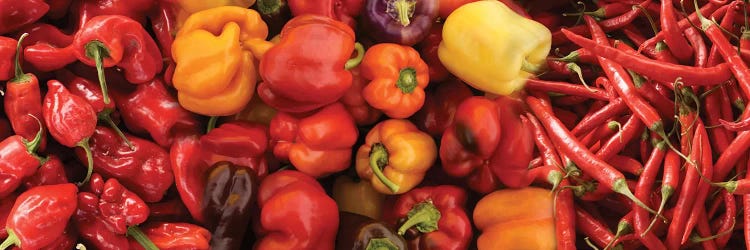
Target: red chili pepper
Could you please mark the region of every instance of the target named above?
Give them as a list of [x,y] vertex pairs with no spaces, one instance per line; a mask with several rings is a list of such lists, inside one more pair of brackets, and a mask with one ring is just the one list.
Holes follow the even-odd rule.
[[38,249],[46,246],[54,242],[58,236],[63,233],[69,220],[76,209],[76,195],[78,188],[72,183],[42,186],[32,188],[19,195],[14,204],[7,221],[6,226],[8,237],[0,245],[0,249],[5,249],[12,245],[25,249]]
[[[635,191],[636,197],[642,200],[648,200],[661,165],[666,155],[666,149],[664,143],[661,142],[655,146],[645,164],[643,172],[640,176]],[[663,243],[651,230],[648,212],[635,205],[633,207],[634,214],[633,221],[635,232],[640,238],[644,245],[650,249],[666,249]]]
[[467,98],[473,96],[471,89],[465,84],[458,79],[454,79],[439,84],[430,91],[426,92],[425,102],[421,109],[410,118],[420,130],[424,131],[436,138],[441,136],[446,129],[453,123],[458,105]]
[[530,90],[552,92],[569,95],[589,98],[601,100],[609,100],[610,97],[605,90],[590,87],[588,88],[582,85],[573,84],[565,82],[548,81],[537,79],[527,79],[525,87]]
[[0,2],[0,34],[10,33],[20,28],[25,25],[32,23],[38,20],[47,13],[50,7],[43,0],[20,0],[16,1],[6,1]]
[[198,134],[186,133],[177,136],[170,149],[170,160],[174,175],[176,187],[182,201],[194,219],[201,223],[205,223],[205,219],[201,207],[204,192],[206,184],[205,176],[210,165],[205,164],[201,158],[201,146]]
[[[17,200],[18,194],[13,193],[13,194],[7,196],[2,198],[4,202],[0,202],[0,225],[6,225],[8,219],[10,215],[10,213],[14,205],[16,200]],[[3,228],[0,228],[0,238],[7,238],[8,236],[7,231],[5,227],[1,227]]]
[[694,53],[695,57],[694,61],[694,65],[698,67],[704,67],[707,65],[708,53],[708,49],[706,44],[703,38],[698,29],[693,27],[689,27],[684,31],[685,35],[692,46]]
[[15,67],[15,77],[8,81],[3,99],[5,114],[10,122],[14,132],[27,140],[32,140],[41,129],[42,133],[39,148],[43,151],[46,144],[46,134],[41,124],[38,119],[42,118],[42,102],[39,84],[37,77],[33,74],[29,73],[23,73],[20,61],[22,40],[29,35],[25,33],[20,38],[16,46]]
[[165,70],[163,79],[165,83],[171,86],[173,75],[176,65],[172,58],[171,49],[174,37],[177,32],[176,14],[173,6],[175,3],[167,1],[156,1],[156,7],[150,13],[148,17],[157,43],[158,43],[167,66]]
[[40,249],[43,250],[47,250],[68,249],[73,249],[79,237],[79,236],[74,227],[69,222],[65,229],[53,242],[46,246]]
[[224,123],[217,128],[211,130],[200,138],[201,152],[202,159],[206,164],[210,166],[222,161],[228,161],[236,165],[251,168],[260,180],[268,174],[268,169],[266,155],[269,140],[268,135],[268,128],[262,124],[239,121],[231,121],[233,122]]
[[545,165],[559,167],[563,165],[556,149],[544,130],[543,126],[540,123],[533,115],[527,114],[526,116],[522,116],[521,120],[527,127],[531,127],[533,130],[535,142],[538,149],[540,153],[543,157],[543,161]]
[[102,218],[98,208],[98,198],[96,194],[88,192],[80,192],[78,195],[77,209],[74,214],[72,222],[75,226],[86,246],[101,249],[119,249],[124,250],[129,249],[128,239],[123,235],[119,235],[108,229]]
[[18,42],[14,39],[8,37],[0,36],[0,81],[8,80],[14,77],[14,58],[17,53],[16,53],[15,49]]
[[[679,30],[684,30],[699,22],[698,17],[698,12],[705,16],[709,15],[721,7],[723,5],[714,4],[709,2],[709,3],[700,8],[700,12],[696,11],[691,14],[686,18],[683,18],[678,22]],[[638,51],[642,50],[646,47],[652,46],[658,42],[664,40],[665,33],[662,30],[647,40],[639,46]]]
[[[736,218],[737,210],[736,203],[734,195],[722,190],[721,194],[723,202],[724,200],[725,214],[721,226],[716,231],[720,234],[734,229],[736,224]],[[731,237],[731,235],[726,235],[716,239],[716,243],[718,248],[723,249],[727,244]]]
[[29,33],[30,38],[25,41],[29,44],[22,44],[26,47],[24,51],[24,60],[38,70],[44,72],[56,70],[76,61],[76,58],[72,51],[71,45],[73,41],[73,36],[65,34],[56,27],[48,24],[37,23],[23,29],[21,32]]
[[[107,178],[116,178],[127,188],[137,194],[146,202],[156,202],[162,199],[167,190],[173,183],[173,175],[168,153],[161,147],[150,141],[125,134],[133,145],[132,149],[123,143],[113,130],[107,127],[97,126],[90,140],[91,151],[96,172]],[[79,149],[75,152],[79,159],[85,158],[83,150]]]
[[[621,15],[603,20],[599,24],[607,32],[619,29],[626,26],[634,21],[638,16],[641,12],[638,8],[634,8],[629,11]],[[589,31],[585,25],[578,25],[567,29],[561,29],[560,31],[552,33],[552,45],[554,46],[559,45],[568,41],[564,38],[567,37],[570,39],[569,35],[563,34],[567,31],[577,34],[584,35],[588,35]],[[647,6],[651,4],[651,0],[646,0],[639,4],[641,6]]]
[[622,129],[603,144],[600,149],[596,152],[596,156],[600,159],[604,161],[608,161],[617,154],[625,148],[628,143],[642,133],[644,128],[644,125],[636,115],[632,115],[622,127]]
[[598,220],[589,213],[577,206],[575,206],[576,224],[577,229],[581,231],[581,233],[593,240],[595,244],[601,247],[607,246],[611,242],[613,242],[614,238],[614,234],[609,230],[605,224]]
[[79,147],[85,149],[88,169],[87,173],[81,184],[86,183],[90,177],[93,170],[93,160],[91,156],[91,150],[89,147],[89,138],[93,133],[96,126],[97,118],[92,106],[83,98],[72,94],[58,80],[51,80],[47,82],[48,91],[44,99],[43,114],[46,125],[49,130],[51,136],[59,143],[67,147]]
[[211,238],[211,233],[203,227],[193,224],[177,222],[153,222],[140,226],[143,232],[154,244],[159,250],[178,250],[182,249],[205,250],[209,249],[209,242]]
[[68,183],[69,182],[65,172],[65,167],[60,158],[53,154],[49,154],[46,158],[45,162],[40,166],[32,176],[27,177],[24,181],[24,186],[27,188],[31,188],[36,186],[51,185]]
[[139,0],[135,1],[129,0],[111,0],[105,1],[98,0],[94,1],[74,1],[70,7],[71,15],[75,19],[76,29],[87,26],[85,24],[97,16],[110,15],[118,15],[130,18],[140,23],[146,23],[146,13],[155,6],[154,0]]
[[41,129],[33,141],[28,141],[19,135],[14,135],[7,138],[0,142],[0,173],[3,177],[3,181],[0,184],[0,198],[7,196],[19,187],[23,179],[33,175],[39,166],[45,162],[45,159],[37,156],[35,152],[41,139]]
[[576,136],[581,136],[583,132],[588,132],[609,119],[614,117],[626,111],[628,108],[624,101],[618,97],[597,111],[593,113],[589,116],[582,118],[577,124],[571,131],[572,134]]
[[[555,206],[555,226],[557,246],[558,250],[569,250],[576,249],[575,242],[576,244],[576,214],[573,197],[573,192],[569,189],[561,189],[554,198]],[[569,181],[567,179],[563,179],[560,185],[565,186],[569,185]]]
[[682,35],[682,31],[679,27],[675,13],[674,6],[671,0],[662,0],[661,3],[660,20],[662,32],[664,35],[664,40],[670,50],[677,59],[682,62],[686,62],[690,60],[692,56],[692,50],[686,39]]
[[[641,51],[648,56],[659,61],[665,62],[667,63],[678,64],[678,61],[666,46],[666,44],[662,41],[650,46],[642,48]],[[638,46],[641,46],[647,39],[640,34],[635,25],[632,24],[627,26],[622,29],[623,34],[625,35]]]

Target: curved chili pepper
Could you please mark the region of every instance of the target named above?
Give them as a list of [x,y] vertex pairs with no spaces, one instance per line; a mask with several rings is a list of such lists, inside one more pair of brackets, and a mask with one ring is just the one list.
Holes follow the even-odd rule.
[[92,106],[83,98],[72,94],[58,80],[51,80],[47,82],[48,91],[44,99],[43,114],[45,123],[51,136],[58,142],[67,147],[80,147],[85,151],[88,169],[87,173],[81,184],[86,183],[89,179],[93,170],[94,165],[89,144],[89,137],[91,137],[96,127],[97,118]]
[[661,31],[664,35],[664,40],[669,49],[678,60],[682,62],[687,62],[692,56],[693,51],[685,38],[681,34],[682,29],[680,29],[674,11],[674,6],[671,0],[663,0],[661,1],[660,15]]
[[76,58],[72,51],[71,45],[73,41],[73,36],[65,34],[58,28],[49,24],[37,23],[21,30],[20,32],[30,33],[29,38],[25,41],[29,44],[25,44],[24,57],[25,61],[38,70],[44,72],[56,70],[76,61]]
[[227,161],[239,166],[247,167],[253,170],[257,177],[261,179],[268,174],[268,169],[266,155],[269,140],[266,126],[259,124],[240,121],[234,121],[221,124],[218,128],[211,130],[200,138],[201,154],[203,161],[208,165],[213,165],[222,161]]
[[0,2],[0,34],[10,33],[26,25],[36,21],[46,14],[49,10],[50,6],[41,0],[19,0],[17,1],[6,1]]
[[572,84],[563,82],[552,81],[548,81],[537,79],[529,78],[525,84],[525,88],[529,90],[554,92],[562,94],[585,97],[590,98],[602,100],[609,100],[610,96],[604,90],[596,88],[586,88],[585,86]]
[[206,185],[201,206],[205,220],[207,229],[212,232],[210,244],[211,248],[216,249],[240,249],[242,245],[242,238],[248,228],[248,225],[252,216],[252,210],[257,192],[257,175],[253,170],[224,161],[213,164],[208,174]]
[[[23,39],[29,35],[25,32],[19,39],[16,49],[16,53],[14,66],[15,72],[15,77],[8,81],[3,99],[5,114],[10,122],[14,132],[27,140],[33,140],[35,136],[39,131],[44,129],[38,119],[42,118],[42,102],[40,89],[38,79],[34,74],[28,73],[23,73],[20,60]],[[38,147],[43,151],[46,146],[46,133],[42,131],[42,139]]]

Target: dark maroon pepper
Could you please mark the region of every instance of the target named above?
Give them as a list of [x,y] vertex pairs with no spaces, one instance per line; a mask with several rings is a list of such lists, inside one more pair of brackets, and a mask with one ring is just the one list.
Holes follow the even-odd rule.
[[363,17],[363,23],[370,36],[374,39],[380,42],[398,43],[404,45],[411,46],[423,40],[429,32],[438,15],[439,0],[367,0],[365,6]]

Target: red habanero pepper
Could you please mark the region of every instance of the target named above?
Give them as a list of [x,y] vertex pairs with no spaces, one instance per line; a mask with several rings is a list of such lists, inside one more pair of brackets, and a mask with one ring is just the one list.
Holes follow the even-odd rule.
[[272,119],[269,130],[274,155],[280,160],[290,162],[297,170],[317,178],[344,170],[350,165],[352,149],[357,139],[358,131],[352,117],[340,103],[335,103],[307,116],[294,116],[281,112]]
[[0,249],[7,249],[9,246],[14,245],[24,249],[39,249],[53,243],[65,230],[68,221],[76,210],[76,196],[78,189],[74,184],[71,183],[52,185],[35,187],[26,191],[18,196],[10,213],[5,226],[9,236],[0,245]]
[[256,243],[254,249],[262,250],[279,249],[334,249],[335,241],[339,222],[338,209],[334,200],[326,194],[324,190],[318,182],[310,176],[297,171],[283,170],[271,174],[262,180],[258,193],[258,205],[260,209],[261,238]]
[[364,7],[365,0],[322,0],[318,1],[296,0],[286,0],[293,16],[298,16],[306,14],[311,14],[324,16],[335,19],[344,23],[353,28],[357,27],[355,18],[361,13]]
[[101,216],[98,206],[98,198],[96,194],[88,192],[80,192],[78,195],[77,209],[74,214],[72,222],[75,226],[86,246],[93,247],[99,249],[113,249],[124,250],[129,249],[127,238],[123,235],[119,235],[108,229]]
[[0,142],[0,198],[7,196],[17,189],[24,179],[34,174],[39,166],[45,162],[45,159],[37,156],[35,152],[41,139],[41,129],[33,141],[28,141],[19,135],[14,135],[7,138]]
[[473,96],[471,89],[464,83],[457,79],[451,79],[451,80],[441,83],[426,92],[425,102],[421,109],[410,118],[420,130],[424,131],[436,138],[440,137],[444,132],[453,122],[456,115],[456,111],[459,104],[467,98]]
[[96,16],[109,15],[119,15],[127,17],[145,25],[147,12],[152,9],[156,1],[152,0],[90,0],[88,1],[74,1],[70,8],[71,14],[70,16],[75,19],[76,29],[79,29]]
[[[127,188],[137,194],[146,202],[156,202],[162,199],[169,187],[173,184],[174,178],[168,153],[161,147],[150,141],[126,134],[133,145],[132,149],[123,143],[113,130],[107,127],[97,126],[90,140],[91,151],[93,156],[94,167],[98,173],[107,178],[116,178]],[[76,154],[79,159],[85,158],[83,150],[77,149]]]
[[145,224],[140,227],[143,232],[154,244],[159,250],[179,250],[184,249],[201,250],[205,250],[209,249],[209,242],[211,238],[211,233],[203,227],[193,224],[178,222],[154,222]]
[[8,80],[14,77],[14,58],[17,53],[16,53],[15,49],[18,42],[14,39],[8,37],[0,36],[0,81]]
[[176,132],[183,129],[193,130],[197,130],[198,123],[195,115],[182,107],[175,98],[174,95],[170,94],[163,82],[158,79],[154,79],[147,83],[137,85],[132,89],[125,89],[133,85],[120,86],[113,88],[112,95],[122,119],[129,130],[134,133],[148,133],[153,140],[162,147],[167,147],[172,144]]
[[63,163],[60,158],[53,154],[47,155],[47,157],[45,162],[37,169],[35,173],[24,180],[24,186],[27,188],[31,188],[37,186],[47,185],[62,184],[69,182],[65,172],[65,167]]
[[[3,106],[6,116],[10,122],[14,132],[27,140],[32,140],[39,131],[45,129],[39,121],[42,116],[42,99],[38,79],[34,74],[28,73],[23,73],[20,62],[21,46],[23,39],[29,35],[25,33],[20,37],[16,47],[15,66],[15,77],[6,83],[6,88],[3,100]],[[44,150],[46,143],[46,133],[42,132],[42,137],[39,146],[40,150]]]
[[340,101],[353,117],[357,125],[363,126],[373,124],[379,120],[382,115],[381,111],[372,107],[363,97],[362,92],[369,82],[361,76],[360,67],[356,67],[350,70],[353,78],[351,88],[345,92]]
[[442,33],[443,23],[433,23],[427,36],[417,45],[421,56],[428,66],[429,78],[431,82],[443,82],[451,75],[439,59],[437,50],[442,39]]
[[169,151],[171,166],[174,173],[174,177],[176,188],[184,205],[195,220],[201,223],[205,223],[205,219],[201,208],[202,206],[203,193],[206,185],[206,173],[211,165],[207,165],[201,158],[202,151],[200,141],[198,134],[184,133],[177,136]]
[[24,53],[24,60],[39,71],[46,72],[60,69],[65,65],[75,62],[76,58],[72,51],[71,45],[73,41],[73,36],[65,34],[58,28],[48,24],[40,23],[36,23],[21,30],[20,32],[30,33],[29,38],[25,40],[23,45],[26,46]]
[[222,161],[227,161],[239,166],[250,168],[261,179],[267,175],[268,171],[268,166],[265,152],[268,147],[268,128],[262,124],[239,121],[232,121],[222,124],[216,128],[211,130],[200,138],[201,152],[202,160],[208,165],[213,165]]
[[466,193],[463,189],[456,186],[442,185],[416,188],[400,196],[394,205],[393,212],[397,218],[401,218],[397,223],[397,233],[404,236],[409,229],[414,228],[420,233],[409,240],[412,235],[406,236],[411,249],[467,249],[472,237],[471,223],[466,213]]
[[41,0],[6,0],[4,1],[0,1],[0,35],[12,32],[26,25],[37,21],[49,11],[49,5]]
[[150,12],[148,17],[151,24],[151,30],[153,30],[156,41],[159,45],[162,55],[165,59],[167,66],[166,70],[164,72],[164,79],[165,83],[171,86],[173,75],[176,65],[172,58],[171,49],[174,38],[177,31],[176,14],[173,7],[174,3],[167,1],[156,1],[156,7]]
[[43,114],[45,123],[51,136],[62,145],[69,147],[80,147],[85,151],[87,163],[87,173],[81,184],[86,183],[89,179],[93,170],[93,160],[89,143],[89,139],[92,135],[96,126],[97,118],[92,106],[83,98],[72,94],[58,80],[51,80],[47,82],[48,91],[44,99]]
[[[638,181],[635,192],[636,197],[643,200],[648,200],[649,196],[651,192],[659,170],[666,155],[665,143],[661,142],[655,146],[651,152],[651,154],[645,164],[644,170]],[[651,249],[666,249],[663,243],[659,240],[650,227],[648,213],[639,207],[634,205],[633,208],[634,213],[633,221],[635,232],[641,239],[645,246]]]

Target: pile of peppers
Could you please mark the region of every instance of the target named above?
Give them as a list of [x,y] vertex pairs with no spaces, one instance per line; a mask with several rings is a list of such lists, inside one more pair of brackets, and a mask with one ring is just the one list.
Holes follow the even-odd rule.
[[750,83],[750,4],[742,0],[582,0],[331,0],[0,0],[0,249],[387,249],[750,249]]

